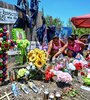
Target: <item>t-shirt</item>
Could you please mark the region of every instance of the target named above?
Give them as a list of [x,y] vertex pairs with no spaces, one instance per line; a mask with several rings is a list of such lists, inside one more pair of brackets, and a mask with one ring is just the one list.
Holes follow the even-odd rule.
[[73,41],[75,42],[74,45],[75,46],[72,46],[68,45],[68,49],[74,51],[74,52],[78,52],[81,51],[81,47],[79,42],[78,44],[78,40]]

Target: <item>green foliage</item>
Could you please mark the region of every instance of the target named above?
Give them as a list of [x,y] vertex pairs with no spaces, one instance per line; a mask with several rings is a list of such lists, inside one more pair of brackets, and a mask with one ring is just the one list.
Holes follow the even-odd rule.
[[81,78],[83,79],[84,84],[90,86],[90,78],[85,77]]
[[78,28],[75,30],[75,34],[79,35],[79,36],[83,34],[90,33],[90,28]]
[[58,18],[54,18],[51,16],[47,16],[45,17],[46,21],[46,24],[47,26],[54,25],[57,27],[59,27],[63,26],[63,22]]
[[0,33],[4,32],[3,31],[2,27],[1,29],[0,27]]

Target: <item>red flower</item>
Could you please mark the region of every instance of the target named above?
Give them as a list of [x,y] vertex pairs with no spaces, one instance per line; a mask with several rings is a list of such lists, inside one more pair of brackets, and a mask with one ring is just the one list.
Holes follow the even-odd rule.
[[4,36],[3,35],[3,33],[0,33],[0,37]]
[[90,67],[90,61],[88,64],[88,67]]
[[4,80],[2,79],[4,78],[0,78],[0,81]]
[[76,67],[76,70],[81,70],[82,68],[82,67],[81,63],[77,63],[73,65]]
[[0,54],[0,58],[4,57],[2,56],[4,55]]
[[54,73],[49,71],[51,70],[50,69],[52,68],[48,67],[45,72],[45,80],[47,81],[51,79],[54,75]]
[[81,72],[81,75],[85,76],[85,73],[83,72]]

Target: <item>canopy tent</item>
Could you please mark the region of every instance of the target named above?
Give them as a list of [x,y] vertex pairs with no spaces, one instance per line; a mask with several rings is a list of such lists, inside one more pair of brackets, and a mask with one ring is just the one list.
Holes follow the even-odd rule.
[[90,28],[90,14],[85,15],[76,17],[72,17],[71,20],[71,21],[76,28]]

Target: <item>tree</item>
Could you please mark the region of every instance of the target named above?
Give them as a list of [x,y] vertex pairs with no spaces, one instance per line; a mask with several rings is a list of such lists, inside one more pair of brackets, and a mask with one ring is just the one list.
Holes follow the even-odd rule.
[[71,20],[69,19],[67,23],[67,27],[72,27]]
[[54,18],[51,16],[47,16],[45,17],[46,21],[46,25],[48,26],[55,25],[57,27],[59,27],[63,26],[63,22],[58,18]]
[[77,28],[75,31],[76,34],[80,36],[80,35],[88,33],[90,33],[90,28]]

